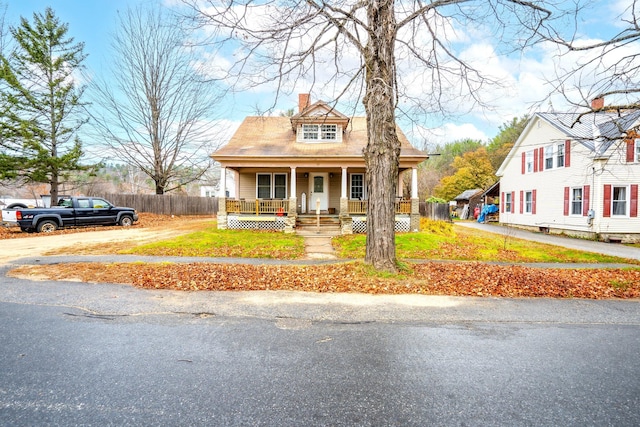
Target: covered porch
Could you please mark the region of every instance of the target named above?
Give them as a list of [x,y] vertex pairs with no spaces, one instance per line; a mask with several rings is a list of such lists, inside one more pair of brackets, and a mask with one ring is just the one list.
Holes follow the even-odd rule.
[[[368,204],[368,194],[365,177],[366,172],[361,166],[316,168],[307,166],[285,168],[221,167],[218,221],[218,228],[269,229],[295,232],[296,228],[300,224],[299,217],[311,215],[334,216],[339,220],[341,233],[348,234],[366,231],[366,216]],[[396,220],[396,231],[406,232],[419,230],[419,206],[417,194],[417,167],[406,167],[401,169],[395,204]],[[230,192],[236,197],[227,197],[227,177],[230,173],[234,175],[235,191]],[[410,177],[410,192],[404,190],[403,182],[406,175]]]

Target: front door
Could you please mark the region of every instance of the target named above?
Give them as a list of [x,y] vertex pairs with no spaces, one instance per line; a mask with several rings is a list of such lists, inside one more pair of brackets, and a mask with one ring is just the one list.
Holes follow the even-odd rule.
[[310,213],[314,213],[317,207],[318,199],[320,203],[320,210],[324,211],[328,210],[328,202],[329,198],[328,191],[328,173],[310,173],[310,190],[309,188],[310,198],[308,205],[308,209]]

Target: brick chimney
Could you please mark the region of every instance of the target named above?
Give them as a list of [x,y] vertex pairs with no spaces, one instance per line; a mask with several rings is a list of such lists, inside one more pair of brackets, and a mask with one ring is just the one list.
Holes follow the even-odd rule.
[[600,96],[598,96],[591,101],[591,108],[594,110],[599,110],[603,108],[604,106],[604,97]]
[[310,96],[309,92],[304,94],[299,94],[299,112],[301,112],[310,105]]

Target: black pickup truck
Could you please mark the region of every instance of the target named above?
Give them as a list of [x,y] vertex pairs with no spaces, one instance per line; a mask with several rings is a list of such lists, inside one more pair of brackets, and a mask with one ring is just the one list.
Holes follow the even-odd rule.
[[116,207],[104,199],[92,197],[65,197],[60,198],[56,207],[42,208],[20,209],[16,211],[16,219],[22,231],[29,232],[53,232],[59,228],[66,227],[106,225],[113,225],[130,226],[139,219],[137,213],[133,208],[123,207]]

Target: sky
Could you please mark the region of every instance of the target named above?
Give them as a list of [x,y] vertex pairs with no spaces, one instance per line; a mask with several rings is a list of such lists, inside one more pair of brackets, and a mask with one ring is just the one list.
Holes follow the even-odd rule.
[[[466,29],[460,32],[459,48],[464,55],[482,64],[483,69],[503,82],[505,87],[484,94],[492,101],[494,108],[490,110],[460,111],[459,115],[437,118],[425,125],[428,131],[419,136],[410,131],[409,139],[418,147],[430,151],[436,144],[469,138],[487,141],[497,134],[500,126],[514,118],[537,111],[562,111],[567,108],[562,98],[556,95],[546,98],[551,89],[545,82],[555,67],[553,49],[540,48],[517,52],[505,57],[498,57],[493,54],[499,49],[485,39],[474,40],[472,31]],[[118,12],[142,3],[157,4],[176,0],[0,0],[7,7],[5,23],[9,25],[18,25],[20,15],[31,20],[34,12],[43,12],[47,6],[51,6],[60,21],[69,24],[69,34],[78,42],[83,41],[88,57],[85,64],[90,73],[98,75],[108,67],[110,54],[110,37],[116,27]],[[591,10],[580,19],[579,37],[590,41],[607,39],[620,31],[619,15],[633,0],[596,0]],[[234,129],[246,115],[254,115],[257,106],[270,105],[275,95],[267,88],[259,92],[240,94],[226,100],[219,110],[224,111],[228,122],[227,129]],[[297,96],[293,94],[283,98],[277,106],[282,110],[297,107]],[[324,95],[312,93],[313,102]],[[306,88],[296,88],[300,92],[304,92]]]

